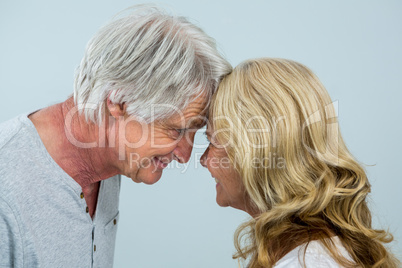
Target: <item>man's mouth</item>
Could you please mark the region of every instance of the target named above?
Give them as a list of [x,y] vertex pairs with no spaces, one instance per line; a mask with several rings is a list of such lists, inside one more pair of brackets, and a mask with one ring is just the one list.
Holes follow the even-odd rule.
[[152,160],[157,168],[159,169],[163,169],[167,167],[169,163],[170,162],[165,162],[159,157],[154,157]]

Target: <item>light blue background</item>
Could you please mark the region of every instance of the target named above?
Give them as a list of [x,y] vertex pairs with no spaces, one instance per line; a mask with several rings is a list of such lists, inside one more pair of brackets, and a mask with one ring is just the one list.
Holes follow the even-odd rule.
[[[164,2],[166,6],[176,13],[189,17],[217,40],[219,46],[233,66],[248,58],[267,56],[288,58],[299,61],[310,67],[320,78],[334,100],[339,100],[339,116],[341,131],[350,150],[361,162],[367,164],[367,171],[372,184],[370,203],[374,216],[374,227],[389,228],[395,235],[396,240],[402,240],[402,179],[401,171],[402,133],[402,15],[402,1],[272,1],[191,1],[177,0]],[[152,186],[135,184],[125,177],[122,183],[120,221],[115,258],[115,267],[237,267],[237,262],[232,260],[234,230],[249,215],[235,209],[218,207],[215,202],[215,184],[209,173],[198,164],[198,158],[204,149],[195,149],[185,172],[183,166],[166,170],[160,182]],[[95,31],[117,12],[127,7],[142,2],[118,0],[87,1],[79,0],[62,1],[40,0],[33,1],[1,0],[0,5],[0,62],[1,122],[20,114],[63,101],[72,92],[73,72],[82,57],[85,45]],[[395,252],[402,253],[400,241],[392,244]],[[205,145],[204,138],[199,134],[196,140]]]

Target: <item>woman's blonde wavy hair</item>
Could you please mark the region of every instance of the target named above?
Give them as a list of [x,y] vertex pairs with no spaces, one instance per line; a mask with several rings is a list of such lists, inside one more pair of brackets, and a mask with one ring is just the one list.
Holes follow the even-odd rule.
[[[249,267],[271,267],[280,259],[295,247],[313,240],[320,240],[337,262],[346,267],[397,267],[399,262],[382,244],[393,241],[392,235],[386,231],[372,229],[370,212],[366,202],[367,195],[370,191],[370,185],[364,170],[347,149],[338,129],[337,115],[330,97],[326,90],[317,77],[306,67],[296,62],[283,59],[262,58],[243,62],[224,78],[213,98],[210,110],[210,116],[217,140],[222,144],[227,144],[226,150],[231,162],[242,178],[249,200],[250,210],[257,211],[257,216],[239,227],[235,234],[235,245],[238,252],[232,257],[242,259],[250,259]],[[353,260],[349,261],[337,251],[334,242],[330,237],[337,235]],[[260,161],[259,166],[255,167],[256,159]]]

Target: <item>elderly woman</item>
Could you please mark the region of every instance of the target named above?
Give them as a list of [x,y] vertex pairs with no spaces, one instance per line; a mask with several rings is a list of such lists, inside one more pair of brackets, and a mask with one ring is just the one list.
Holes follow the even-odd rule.
[[229,206],[246,211],[253,218],[239,227],[235,235],[237,253],[234,258],[248,259],[250,267],[352,267],[398,267],[398,261],[382,244],[392,241],[392,235],[382,230],[374,230],[371,226],[371,214],[366,202],[367,195],[370,191],[370,185],[364,170],[348,151],[337,127],[336,113],[328,93],[315,75],[307,67],[289,60],[264,58],[244,62],[222,81],[212,100],[207,135],[211,143],[201,159],[203,166],[207,167],[216,181],[217,203],[221,206]]

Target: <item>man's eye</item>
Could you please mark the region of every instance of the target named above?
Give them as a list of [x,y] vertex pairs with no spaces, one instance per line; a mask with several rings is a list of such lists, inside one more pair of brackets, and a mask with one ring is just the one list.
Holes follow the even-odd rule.
[[186,128],[182,129],[176,129],[177,133],[181,135],[185,133],[188,129]]

